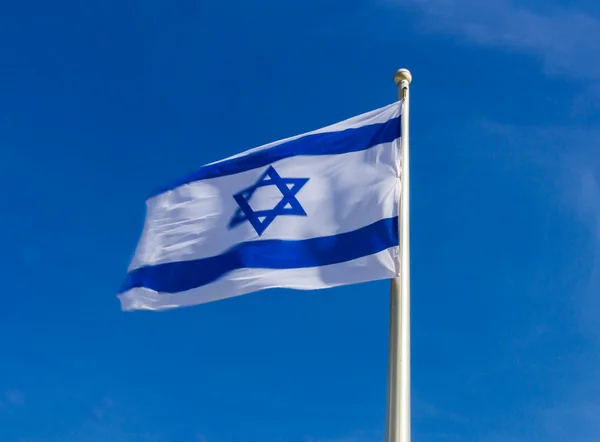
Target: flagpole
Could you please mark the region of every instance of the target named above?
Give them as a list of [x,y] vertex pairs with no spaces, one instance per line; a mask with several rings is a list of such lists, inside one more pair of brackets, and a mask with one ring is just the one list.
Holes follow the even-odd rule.
[[386,429],[386,442],[410,442],[411,438],[410,383],[410,269],[409,178],[409,85],[412,79],[410,72],[405,69],[400,69],[395,74],[393,78],[398,90],[398,100],[403,102],[403,106],[401,118],[401,192],[399,208],[400,273],[391,282],[389,332],[388,380]]

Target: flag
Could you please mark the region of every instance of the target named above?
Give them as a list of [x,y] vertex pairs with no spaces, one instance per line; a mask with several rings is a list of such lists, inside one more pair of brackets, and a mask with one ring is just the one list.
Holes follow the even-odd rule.
[[401,181],[400,120],[403,105],[400,101],[387,106],[311,132],[271,143],[205,166],[151,195],[147,201],[145,224],[125,281],[118,294],[123,310],[160,310],[200,304],[271,288],[310,290],[391,278],[398,275],[399,265],[398,213]]

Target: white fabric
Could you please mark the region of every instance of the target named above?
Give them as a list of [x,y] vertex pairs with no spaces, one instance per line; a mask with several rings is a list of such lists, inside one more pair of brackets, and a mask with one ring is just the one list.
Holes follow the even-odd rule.
[[164,310],[201,304],[242,295],[263,289],[280,288],[290,288],[298,290],[310,290],[326,288],[377,280],[394,278],[398,273],[398,248],[394,247],[381,252],[354,260],[320,267],[293,269],[242,269],[231,272],[227,277],[205,286],[174,294],[160,293],[144,288],[135,288],[119,295],[122,309],[126,311],[137,310]]
[[[393,219],[398,216],[401,162],[399,133],[394,141],[389,140],[396,135],[388,131],[386,141],[375,146],[367,145],[372,133],[367,131],[367,138],[356,138],[358,147],[341,154],[318,155],[298,154],[281,159],[264,166],[185,184],[151,198],[147,202],[146,221],[137,249],[129,267],[130,275],[119,296],[123,310],[159,310],[198,304],[270,288],[316,289],[396,277],[398,270],[398,247],[388,247],[393,241],[388,234]],[[230,227],[230,221],[240,206],[233,196],[255,184],[271,165],[282,179],[308,179],[294,197],[307,215],[279,215],[260,235],[248,220]],[[236,161],[251,153],[265,151],[286,142],[313,134],[334,132],[384,123],[399,117],[403,105],[399,102],[318,130],[256,148],[227,159]],[[276,186],[258,187],[248,202],[254,211],[273,209],[284,197]],[[347,238],[355,238],[365,242],[360,249],[354,248]],[[354,234],[366,230],[374,237],[362,237]],[[290,269],[272,262],[280,258]],[[237,255],[231,250],[239,250],[240,244],[244,250]],[[353,250],[371,250],[360,255]],[[369,230],[373,226],[385,226],[383,233],[380,227]],[[320,256],[328,256],[325,264]],[[302,256],[296,259],[297,249]]]
[[[296,197],[309,217],[279,216],[262,235],[258,236],[249,222],[228,230],[228,222],[238,206],[232,195],[256,182],[266,167],[245,172],[236,175],[198,181],[154,197],[147,202],[147,217],[140,243],[130,266],[130,270],[147,265],[196,259],[218,255],[240,242],[269,239],[303,239],[325,236],[352,231],[381,219],[398,216],[399,185],[398,176],[399,166],[396,142],[379,145],[371,149],[342,155],[293,157],[275,162],[274,166],[281,177],[310,177]],[[250,202],[254,210],[273,208],[282,197],[274,187],[258,190]]]

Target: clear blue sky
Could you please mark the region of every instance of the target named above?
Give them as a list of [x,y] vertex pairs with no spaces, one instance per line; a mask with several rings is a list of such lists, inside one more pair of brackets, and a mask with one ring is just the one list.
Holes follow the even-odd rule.
[[145,197],[151,190],[204,164],[260,144],[321,127],[395,101],[392,73],[402,66],[413,71],[411,119],[412,172],[413,432],[414,441],[507,442],[600,441],[600,126],[600,5],[594,0],[551,2],[538,0],[473,2],[466,0],[307,0],[299,2],[112,0],[93,2],[5,1],[0,9],[0,225],[2,249],[0,256],[0,441],[5,442],[370,442],[383,440],[387,353],[388,283],[381,282],[317,292],[270,291],[164,313],[122,313],[116,295],[141,231]]

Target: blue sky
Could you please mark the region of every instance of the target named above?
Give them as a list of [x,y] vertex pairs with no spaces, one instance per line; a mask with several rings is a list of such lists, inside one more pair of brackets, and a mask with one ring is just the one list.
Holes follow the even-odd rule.
[[414,441],[549,442],[600,440],[600,300],[600,108],[600,62],[596,52],[600,34],[600,7],[595,0],[561,1],[365,0],[285,2],[110,0],[102,2],[4,2],[0,16],[0,205],[2,306],[0,317],[0,437],[3,442],[147,442],[369,442],[383,440],[387,353],[388,283],[380,282],[316,292],[271,291],[164,313],[122,313],[116,295],[142,228],[145,196],[153,189],[206,163],[264,143],[317,128],[390,103],[396,98],[391,76],[398,67],[410,68],[414,78],[411,91],[412,202],[413,432]]

